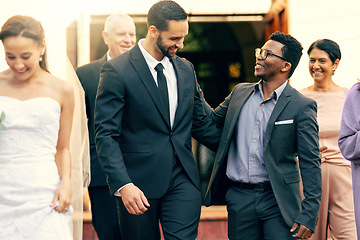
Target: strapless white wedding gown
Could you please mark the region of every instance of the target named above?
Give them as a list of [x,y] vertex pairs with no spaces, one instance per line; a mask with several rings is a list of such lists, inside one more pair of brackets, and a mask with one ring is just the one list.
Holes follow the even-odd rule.
[[71,213],[57,213],[50,205],[60,181],[54,158],[56,151],[58,136],[61,107],[57,101],[49,97],[38,97],[23,101],[10,97],[0,96],[0,111],[5,113],[5,119],[3,123],[8,130],[0,131],[0,240],[67,240],[72,239],[70,224]]

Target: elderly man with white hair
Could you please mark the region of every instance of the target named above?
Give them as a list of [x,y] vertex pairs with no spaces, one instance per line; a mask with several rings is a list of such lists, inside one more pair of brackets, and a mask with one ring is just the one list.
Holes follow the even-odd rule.
[[117,240],[121,239],[117,209],[114,197],[110,195],[105,174],[101,167],[97,156],[94,139],[94,114],[95,100],[99,81],[101,66],[107,61],[118,56],[131,49],[136,44],[136,32],[135,25],[130,16],[123,14],[109,16],[106,20],[102,35],[105,43],[108,47],[107,53],[100,59],[78,68],[76,72],[83,87],[85,92],[86,110],[88,118],[88,125],[90,145],[91,169],[91,181],[88,188],[91,205],[92,217],[92,222],[95,229],[100,240]]

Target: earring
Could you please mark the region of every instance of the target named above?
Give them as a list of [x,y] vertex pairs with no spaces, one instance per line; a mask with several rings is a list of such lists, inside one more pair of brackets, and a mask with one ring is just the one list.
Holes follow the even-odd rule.
[[332,75],[336,74],[335,73],[335,70],[337,69],[333,69],[333,74]]
[[40,55],[39,62],[43,61],[43,57],[41,56]]

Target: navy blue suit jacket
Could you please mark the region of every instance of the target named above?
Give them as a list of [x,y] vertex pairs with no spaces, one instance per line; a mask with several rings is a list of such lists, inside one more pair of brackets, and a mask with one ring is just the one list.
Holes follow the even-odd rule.
[[152,199],[159,198],[165,194],[168,188],[172,171],[173,160],[176,155],[194,185],[200,189],[199,179],[195,160],[192,153],[191,136],[216,151],[222,133],[205,113],[200,91],[192,64],[187,60],[174,56],[172,62],[177,77],[178,101],[173,127],[171,128],[167,119],[165,109],[155,82],[148,66],[137,44],[133,49],[105,63],[102,68],[95,109],[95,128],[96,144],[101,164],[107,175],[111,194],[126,184],[132,182],[142,190],[147,198]]

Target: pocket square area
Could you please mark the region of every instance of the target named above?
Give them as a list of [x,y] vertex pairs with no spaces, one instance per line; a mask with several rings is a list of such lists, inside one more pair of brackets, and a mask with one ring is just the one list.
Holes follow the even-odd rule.
[[293,123],[293,119],[288,119],[290,120],[284,120],[276,122],[275,121],[275,125],[291,124]]

